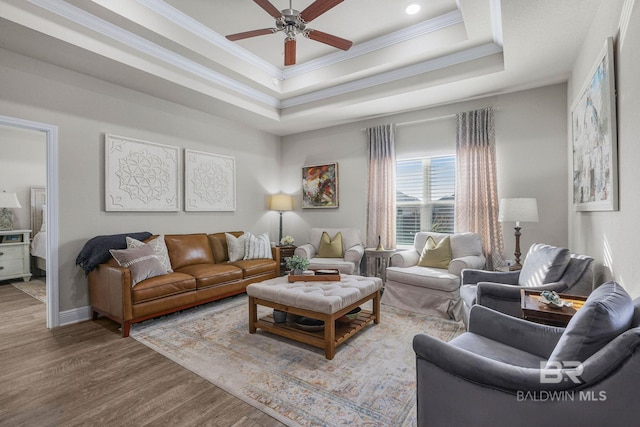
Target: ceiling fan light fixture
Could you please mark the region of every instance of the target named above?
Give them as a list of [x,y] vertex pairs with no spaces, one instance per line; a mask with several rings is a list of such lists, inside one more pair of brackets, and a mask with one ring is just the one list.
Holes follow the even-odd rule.
[[411,2],[405,8],[405,12],[409,15],[414,15],[418,13],[420,11],[421,7],[419,3]]

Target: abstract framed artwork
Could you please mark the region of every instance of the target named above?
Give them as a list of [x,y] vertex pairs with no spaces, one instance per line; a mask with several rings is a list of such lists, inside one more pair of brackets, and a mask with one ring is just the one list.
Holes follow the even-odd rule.
[[618,210],[617,134],[616,129],[616,105],[613,38],[609,37],[606,42],[588,76],[571,109],[573,156],[573,198],[576,211],[613,211]]
[[235,158],[221,155],[185,149],[185,211],[236,211],[236,197]]
[[107,134],[105,138],[105,211],[179,211],[179,179],[178,175],[179,161],[179,148],[125,137]]
[[302,171],[302,183],[303,195],[302,208],[338,208],[339,204],[338,181],[338,163],[330,163],[321,165],[303,166]]

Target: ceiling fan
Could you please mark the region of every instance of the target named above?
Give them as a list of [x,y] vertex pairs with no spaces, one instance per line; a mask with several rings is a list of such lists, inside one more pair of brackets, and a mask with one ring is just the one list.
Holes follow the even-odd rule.
[[280,11],[267,0],[254,0],[254,2],[264,9],[269,14],[276,19],[275,28],[267,28],[227,35],[227,39],[234,41],[283,31],[286,36],[285,40],[284,61],[284,66],[294,65],[296,62],[296,35],[301,34],[310,39],[344,50],[349,50],[352,45],[351,41],[326,33],[317,30],[306,28],[306,24],[342,2],[344,0],[317,0],[301,12],[292,8],[292,0],[289,1],[289,8]]

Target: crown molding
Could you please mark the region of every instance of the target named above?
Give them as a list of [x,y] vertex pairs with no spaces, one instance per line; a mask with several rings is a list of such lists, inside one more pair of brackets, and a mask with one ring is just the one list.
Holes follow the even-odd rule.
[[379,50],[446,28],[464,22],[461,11],[457,9],[448,13],[419,23],[371,40],[353,45],[349,51],[339,51],[314,60],[285,69],[284,74],[285,78],[290,78],[318,70],[325,67]]
[[131,48],[169,64],[208,81],[259,102],[278,108],[281,104],[278,99],[250,87],[200,64],[184,57],[134,34],[61,0],[27,0],[31,3],[46,10],[91,30],[99,33]]
[[280,80],[284,79],[284,71],[231,41],[195,19],[161,0],[135,0],[140,4],[160,15],[182,28],[188,31],[215,46],[231,54],[268,74],[269,76],[274,77]]
[[380,85],[407,78],[466,62],[474,60],[502,52],[502,47],[494,43],[488,43],[423,62],[354,81],[320,90],[295,97],[289,98],[281,101],[281,108],[288,108],[322,100],[332,97]]

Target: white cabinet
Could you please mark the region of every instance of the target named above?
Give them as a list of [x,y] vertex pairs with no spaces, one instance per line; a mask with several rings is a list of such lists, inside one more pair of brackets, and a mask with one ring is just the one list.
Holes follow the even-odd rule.
[[29,250],[31,230],[6,230],[0,232],[0,281],[10,279],[21,278],[25,281],[29,281],[31,277],[30,266],[30,254]]

